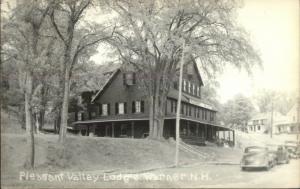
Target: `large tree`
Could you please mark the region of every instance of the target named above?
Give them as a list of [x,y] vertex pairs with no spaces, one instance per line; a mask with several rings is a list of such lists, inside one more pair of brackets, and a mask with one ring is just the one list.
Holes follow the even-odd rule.
[[227,126],[234,128],[239,128],[243,129],[246,125],[246,124],[251,118],[255,112],[254,106],[253,105],[250,99],[240,94],[237,94],[233,99],[229,100],[223,105],[221,115],[221,119],[225,124]]
[[166,100],[169,89],[177,74],[179,61],[183,51],[183,43],[185,43],[185,63],[196,61],[203,70],[210,74],[214,73],[221,70],[225,64],[231,64],[239,68],[244,68],[249,72],[254,64],[260,63],[260,59],[250,43],[246,32],[236,24],[235,20],[236,16],[236,12],[239,6],[238,1],[232,0],[223,1],[197,0],[187,0],[183,1],[177,0],[172,1],[164,0],[160,1],[117,0],[107,2],[107,4],[114,12],[116,16],[117,27],[115,33],[114,38],[110,40],[110,44],[116,48],[123,62],[132,66],[139,72],[138,77],[142,82],[149,100],[150,116],[149,126],[150,132],[149,137],[156,139],[162,138]]
[[5,35],[6,39],[1,52],[7,55],[6,56],[10,58],[8,63],[14,63],[18,71],[18,77],[20,89],[22,90],[24,97],[25,121],[27,136],[28,156],[25,163],[25,168],[33,168],[34,166],[35,155],[34,138],[34,126],[32,122],[32,114],[33,108],[32,103],[33,96],[39,88],[35,84],[35,78],[34,77],[41,65],[44,65],[45,60],[44,56],[45,48],[50,40],[44,41],[42,35],[43,28],[49,8],[49,4],[44,1],[37,1],[33,0],[29,1],[18,2],[16,7],[12,10],[9,18],[1,29]]
[[54,31],[55,31],[58,37],[63,43],[63,56],[61,64],[61,76],[62,78],[60,83],[62,90],[61,122],[60,125],[59,138],[60,142],[64,142],[66,135],[67,128],[68,110],[69,100],[70,86],[70,82],[74,67],[81,61],[86,61],[95,51],[91,47],[95,46],[99,42],[109,38],[109,35],[106,35],[104,29],[98,25],[94,22],[93,24],[84,22],[84,17],[85,13],[92,5],[92,0],[63,0],[59,1],[53,1],[51,9],[49,16],[50,16]]

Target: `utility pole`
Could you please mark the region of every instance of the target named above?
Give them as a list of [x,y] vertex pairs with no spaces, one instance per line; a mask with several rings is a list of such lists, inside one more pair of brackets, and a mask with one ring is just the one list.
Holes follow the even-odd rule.
[[180,66],[179,86],[178,91],[177,109],[176,112],[176,147],[175,160],[175,164],[176,168],[178,166],[179,154],[179,150],[180,134],[179,135],[180,129],[180,115],[181,105],[182,87],[182,77],[183,73],[184,55],[185,46],[185,42],[184,40],[182,50],[182,54]]
[[270,136],[272,139],[273,131],[273,119],[274,105],[273,101],[274,101],[273,97],[272,96],[271,110],[271,116],[270,131]]
[[[300,86],[299,88],[300,82],[300,74],[298,74],[298,88],[297,86],[298,91],[297,106],[297,117],[296,115],[297,119],[296,127],[297,129],[297,141],[299,145],[300,141]],[[300,71],[300,66],[298,66],[298,71]]]
[[297,100],[297,121],[296,125],[297,131],[297,142],[300,143],[300,135],[299,137],[300,133],[300,93]]

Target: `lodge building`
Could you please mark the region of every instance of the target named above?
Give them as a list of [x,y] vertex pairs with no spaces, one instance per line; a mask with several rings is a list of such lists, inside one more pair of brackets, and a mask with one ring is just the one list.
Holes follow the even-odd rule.
[[[149,103],[147,99],[147,95],[139,85],[139,73],[119,67],[114,70],[106,73],[109,76],[106,82],[100,90],[96,92],[83,92],[81,96],[80,102],[85,108],[76,110],[70,113],[70,123],[68,129],[71,132],[79,132],[83,135],[88,136],[90,135],[99,136],[143,138],[147,137],[149,133]],[[190,63],[185,65],[183,71],[182,96],[182,100],[180,122],[180,134],[182,138],[192,137],[206,141],[214,141],[218,136],[219,131],[229,131],[234,132],[227,128],[221,126],[217,124],[216,117],[217,112],[214,107],[203,102],[201,94],[201,90],[203,82],[196,63]],[[168,94],[165,113],[163,136],[167,138],[171,137],[175,138],[175,127],[178,92],[178,76],[174,81],[172,86]],[[228,136],[234,136],[234,134]]]

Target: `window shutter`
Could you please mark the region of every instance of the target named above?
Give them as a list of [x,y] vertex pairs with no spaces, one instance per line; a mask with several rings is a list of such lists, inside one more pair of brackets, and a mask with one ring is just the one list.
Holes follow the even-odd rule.
[[133,75],[132,74],[133,80],[133,84],[136,84],[136,73],[132,73]]
[[135,101],[133,101],[132,104],[132,113],[135,113],[136,112],[135,107]]
[[123,85],[126,85],[126,75],[127,74],[123,73]]
[[144,113],[144,101],[141,101],[141,112]]
[[76,111],[75,114],[75,121],[78,121],[78,111]]
[[110,103],[107,104],[107,110],[109,116],[110,114]]
[[89,119],[92,119],[91,112],[89,109],[88,112]]
[[181,114],[184,114],[184,104],[181,104]]
[[99,104],[99,114],[101,117],[102,113],[102,104]]
[[127,104],[128,103],[124,102],[124,114],[128,113],[127,112]]
[[118,103],[115,103],[115,114],[118,114],[119,112],[118,107]]

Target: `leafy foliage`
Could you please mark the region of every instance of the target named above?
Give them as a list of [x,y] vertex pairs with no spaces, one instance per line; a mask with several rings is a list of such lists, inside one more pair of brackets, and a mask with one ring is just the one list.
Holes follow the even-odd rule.
[[273,110],[276,111],[280,112],[281,114],[285,115],[296,102],[296,94],[289,94],[284,91],[278,91],[272,90],[265,89],[258,91],[258,92],[254,97],[256,103],[259,108],[259,111],[262,113],[271,112],[272,110],[272,102],[273,104]]
[[241,128],[245,126],[247,122],[251,119],[252,116],[255,111],[254,107],[250,99],[240,94],[239,94],[234,97],[234,98],[230,100],[225,103],[222,110],[220,110],[221,112],[221,120],[223,120],[225,124],[225,125],[236,128]]

